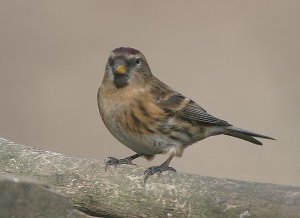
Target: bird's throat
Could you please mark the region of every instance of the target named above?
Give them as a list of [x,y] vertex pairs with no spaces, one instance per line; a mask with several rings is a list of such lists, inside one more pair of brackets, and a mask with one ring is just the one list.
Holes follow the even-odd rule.
[[128,79],[129,79],[128,75],[124,74],[120,75],[121,74],[114,74],[114,81],[113,79],[114,85],[118,88],[123,88],[127,86],[128,84]]

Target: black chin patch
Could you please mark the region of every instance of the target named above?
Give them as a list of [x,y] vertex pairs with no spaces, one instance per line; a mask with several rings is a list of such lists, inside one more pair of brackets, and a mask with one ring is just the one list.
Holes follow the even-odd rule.
[[115,74],[114,75],[114,81],[113,81],[116,87],[118,88],[122,88],[128,85],[128,79],[129,79],[128,75],[124,74],[125,75]]

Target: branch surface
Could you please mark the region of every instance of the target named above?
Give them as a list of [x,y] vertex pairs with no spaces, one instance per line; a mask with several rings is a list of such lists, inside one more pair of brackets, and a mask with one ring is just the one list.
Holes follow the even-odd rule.
[[163,176],[152,176],[144,185],[144,174],[145,168],[136,166],[128,166],[110,167],[105,173],[103,161],[68,156],[53,152],[37,149],[30,146],[17,144],[4,138],[0,138],[0,172],[32,177],[41,182],[49,185],[53,189],[68,196],[79,210],[94,216],[115,217],[241,217],[300,217],[300,187],[295,187],[262,183],[249,182],[179,173],[163,173]]

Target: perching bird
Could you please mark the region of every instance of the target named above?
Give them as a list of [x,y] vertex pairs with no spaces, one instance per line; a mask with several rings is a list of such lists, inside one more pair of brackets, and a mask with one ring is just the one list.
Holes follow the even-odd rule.
[[123,159],[118,159],[111,157],[106,159],[106,169],[109,165],[128,164],[132,164],[132,160],[138,157],[143,156],[150,160],[155,154],[168,153],[170,157],[159,166],[155,166],[148,168],[145,172],[145,180],[151,175],[156,173],[170,170],[175,172],[175,168],[169,167],[170,160],[175,156],[181,156],[185,148],[194,143],[210,136],[223,134],[239,138],[261,146],[263,144],[253,137],[269,139],[273,138],[255,133],[236,127],[225,121],[217,118],[209,114],[200,106],[192,100],[177,92],[156,78],[152,73],[146,59],[140,51],[132,48],[121,47],[113,50],[107,62],[103,82],[99,89],[97,98],[100,114],[104,123],[113,136],[126,146],[136,152],[136,154]]

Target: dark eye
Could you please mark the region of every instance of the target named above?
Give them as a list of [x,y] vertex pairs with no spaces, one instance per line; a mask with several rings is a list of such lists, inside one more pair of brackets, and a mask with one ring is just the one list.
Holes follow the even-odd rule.
[[139,58],[138,57],[135,61],[136,66],[137,65],[141,64],[141,59]]

